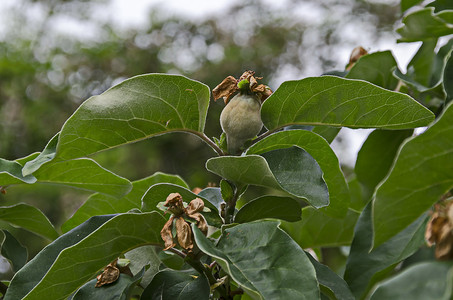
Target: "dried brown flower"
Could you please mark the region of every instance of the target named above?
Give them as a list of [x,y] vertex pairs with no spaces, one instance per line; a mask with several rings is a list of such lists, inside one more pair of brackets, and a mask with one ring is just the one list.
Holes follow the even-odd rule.
[[348,65],[347,64],[346,70],[349,71],[354,65],[358,60],[361,57],[368,54],[367,50],[360,46],[359,46],[355,48],[354,48],[351,53]]
[[101,286],[115,282],[119,277],[120,273],[120,270],[116,267],[117,260],[115,260],[104,268],[104,270],[101,274],[97,276],[97,281],[95,285],[95,287],[101,287]]
[[[179,246],[186,250],[191,251],[193,248],[193,233],[189,223],[185,221],[184,216],[196,220],[197,227],[206,235],[208,229],[206,221],[200,212],[202,212],[204,208],[204,203],[202,199],[198,198],[193,199],[189,204],[187,208],[184,208],[181,195],[177,193],[173,193],[168,196],[164,206],[167,206],[169,211],[172,209],[173,216],[167,221],[161,231],[161,236],[165,244],[165,250],[177,246],[173,238],[177,239]],[[175,224],[176,233],[176,237],[173,237],[172,233],[173,223]]]
[[227,104],[229,100],[239,89],[238,85],[242,80],[247,80],[249,84],[248,88],[251,92],[256,94],[262,102],[268,97],[272,94],[271,89],[267,86],[263,84],[258,84],[258,80],[262,79],[262,77],[254,77],[255,71],[248,70],[243,73],[239,79],[235,79],[233,76],[229,76],[226,78],[218,85],[212,91],[215,101],[221,98],[225,99],[224,100],[225,104]]
[[453,259],[453,197],[443,202],[436,204],[434,211],[427,225],[425,233],[425,238],[429,246],[436,245],[435,254],[436,258],[440,260],[444,260]]

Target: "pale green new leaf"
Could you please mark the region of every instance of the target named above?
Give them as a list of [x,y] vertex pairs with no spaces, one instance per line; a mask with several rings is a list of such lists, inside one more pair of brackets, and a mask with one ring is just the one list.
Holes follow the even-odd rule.
[[197,244],[202,251],[216,259],[224,268],[235,282],[255,297],[262,299],[319,299],[319,288],[314,268],[304,251],[284,232],[278,227],[279,223],[275,221],[259,221],[235,226],[224,230],[223,234],[216,245],[207,239],[196,226],[192,226]]
[[290,124],[315,125],[324,125],[341,127],[362,128],[403,129],[425,126],[434,119],[434,115],[408,95],[387,90],[361,80],[346,79],[333,76],[321,76],[285,82],[264,102],[261,111],[263,123],[270,130],[274,130]]
[[39,210],[33,206],[24,203],[20,203],[12,206],[4,206],[0,207],[0,220],[6,221],[14,226],[17,226],[44,237],[48,239],[53,240],[59,236],[54,227],[50,222],[46,216]]
[[56,157],[63,159],[69,159],[87,156],[107,149],[134,142],[167,132],[176,131],[203,132],[209,103],[209,89],[206,85],[179,75],[147,74],[131,78],[113,87],[100,95],[92,97],[85,101],[65,123],[60,134]]
[[328,143],[320,136],[312,132],[304,130],[285,130],[271,135],[260,141],[252,146],[247,150],[247,154],[261,154],[273,150],[286,148],[294,146],[300,147],[309,153],[316,161],[319,165],[323,173],[323,178],[328,188],[329,194],[329,206],[321,209],[324,213],[338,217],[343,217],[346,213],[350,202],[348,187],[340,167],[338,159]]
[[453,105],[450,104],[436,122],[422,134],[407,140],[402,144],[394,164],[388,176],[375,192],[373,206],[374,248],[383,243],[413,222],[439,200],[441,196],[453,187],[453,173],[445,170],[453,170],[453,122]]
[[188,188],[187,184],[179,176],[166,174],[158,172],[149,177],[132,182],[132,189],[128,194],[121,198],[117,198],[103,194],[96,193],[90,196],[87,200],[74,214],[71,218],[62,225],[62,231],[66,232],[87,220],[92,216],[108,214],[123,213],[135,208],[140,209],[141,207],[141,199],[150,186],[163,182],[176,184]]

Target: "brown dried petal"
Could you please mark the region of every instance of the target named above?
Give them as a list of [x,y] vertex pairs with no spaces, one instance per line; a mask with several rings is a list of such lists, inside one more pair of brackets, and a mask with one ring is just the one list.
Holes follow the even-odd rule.
[[200,187],[196,187],[192,189],[192,192],[195,194],[199,194],[202,190]]
[[435,254],[436,258],[440,260],[445,260],[452,259],[453,257],[453,240],[452,227],[448,225],[443,227],[440,232],[440,236],[439,241],[436,245]]
[[215,87],[212,91],[213,96],[215,101],[221,98],[224,98],[225,103],[227,103],[229,99],[237,90],[238,89],[237,85],[237,81],[233,76],[229,76],[223,80],[220,84]]
[[447,219],[439,215],[439,212],[434,212],[429,221],[425,232],[425,238],[429,246],[431,246],[439,241],[441,229],[448,221]]
[[204,235],[207,235],[208,230],[208,226],[206,221],[202,215],[203,214],[198,213],[194,213],[194,214],[189,215],[189,217],[196,220],[197,222],[196,224],[199,229],[201,230]]
[[172,225],[174,217],[173,215],[165,224],[160,233],[163,240],[165,244],[165,246],[164,250],[167,250],[171,248],[176,246],[176,245],[173,240],[172,231]]
[[250,70],[248,70],[244,72],[241,76],[238,81],[239,82],[243,80],[249,80],[247,81],[251,82],[251,77],[254,76],[255,72]]
[[168,207],[172,205],[177,205],[179,206],[182,201],[182,196],[178,193],[171,193],[166,199],[164,206]]
[[192,235],[192,231],[189,224],[181,217],[180,217],[176,219],[176,229],[178,242],[181,247],[187,250],[191,250],[193,247]]
[[190,216],[190,215],[194,213],[203,211],[204,207],[204,203],[202,199],[198,198],[196,198],[191,201],[186,209],[186,214]]
[[358,60],[361,57],[368,54],[368,53],[363,47],[359,46],[352,50],[350,57],[349,62],[346,69],[347,70],[349,71]]
[[120,271],[116,266],[116,259],[115,261],[111,263],[105,267],[103,273],[97,276],[97,281],[94,287],[98,287],[115,282],[119,277],[120,273]]

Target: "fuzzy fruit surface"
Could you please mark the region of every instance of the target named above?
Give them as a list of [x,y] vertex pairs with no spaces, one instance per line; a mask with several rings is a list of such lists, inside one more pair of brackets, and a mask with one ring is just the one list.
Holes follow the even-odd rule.
[[257,97],[253,95],[243,94],[238,94],[230,100],[223,110],[220,117],[220,121],[222,129],[226,133],[228,152],[231,154],[237,154],[241,146],[248,140],[256,136],[260,131],[263,125],[260,114],[261,103]]

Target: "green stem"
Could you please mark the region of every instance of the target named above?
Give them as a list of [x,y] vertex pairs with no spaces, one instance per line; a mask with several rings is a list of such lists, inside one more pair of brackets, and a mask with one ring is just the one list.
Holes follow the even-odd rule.
[[225,210],[225,224],[231,224],[233,221],[237,200],[238,200],[241,187],[237,187],[236,185],[232,184],[231,184],[234,188],[234,190],[233,197],[227,202]]
[[216,145],[214,141],[213,141],[203,133],[201,132],[189,130],[185,131],[188,132],[197,136],[207,143],[219,156],[223,156],[226,155],[222,149]]
[[[217,281],[210,269],[206,268],[206,266],[198,259],[197,259],[192,255],[187,255],[185,261],[197,271],[198,273],[203,274],[206,276],[209,282],[210,286],[211,286],[217,283]],[[221,285],[216,288],[216,289],[224,299],[230,299],[226,290],[225,286]]]

